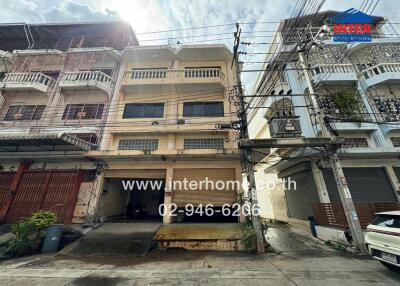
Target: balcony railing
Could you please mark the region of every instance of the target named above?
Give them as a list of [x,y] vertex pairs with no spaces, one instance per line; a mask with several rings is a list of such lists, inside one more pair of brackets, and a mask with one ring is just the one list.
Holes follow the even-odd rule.
[[[315,65],[310,68],[311,74],[315,82],[330,81],[356,81],[357,79],[356,75],[355,70],[352,64],[340,64],[334,63],[332,64],[323,64]],[[300,80],[304,82],[305,80],[304,73],[300,73]]]
[[61,89],[71,89],[84,87],[87,88],[98,88],[106,92],[110,96],[112,91],[112,87],[114,82],[112,78],[106,74],[100,71],[75,71],[73,72],[66,72],[63,77],[59,84]]
[[24,73],[7,73],[4,77],[1,83],[0,87],[4,90],[36,90],[42,92],[46,92],[50,88],[54,87],[55,80],[48,76],[39,72],[28,72]]
[[352,64],[325,64],[321,65],[317,65],[311,68],[311,72],[313,76],[317,76],[321,74],[330,73],[334,74],[337,73],[354,73],[354,68]]
[[365,81],[366,80],[367,80],[386,73],[390,73],[394,72],[396,73],[400,73],[400,63],[382,63],[377,65],[376,65],[362,71],[361,74]]
[[123,84],[129,85],[130,84],[154,84],[165,83],[169,84],[190,83],[198,83],[221,82],[225,77],[224,73],[218,68],[198,68],[194,69],[143,69],[133,70],[125,72]]

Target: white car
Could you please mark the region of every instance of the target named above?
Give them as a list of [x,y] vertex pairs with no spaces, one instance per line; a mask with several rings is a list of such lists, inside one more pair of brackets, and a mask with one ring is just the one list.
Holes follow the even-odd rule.
[[376,213],[376,217],[368,226],[366,231],[365,240],[370,254],[374,258],[378,260],[384,265],[390,269],[396,271],[400,271],[400,211],[392,211],[388,212]]

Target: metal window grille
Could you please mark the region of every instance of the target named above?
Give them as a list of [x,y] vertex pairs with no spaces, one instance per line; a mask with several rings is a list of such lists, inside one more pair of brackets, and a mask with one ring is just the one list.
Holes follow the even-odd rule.
[[391,140],[394,147],[400,147],[400,137],[392,137]]
[[200,139],[184,139],[184,149],[223,149],[224,147],[224,139],[222,138],[202,138]]
[[345,138],[343,143],[342,146],[344,148],[351,148],[364,147],[368,147],[368,143],[366,139],[367,138]]
[[103,112],[104,108],[104,104],[67,104],[63,114],[62,117],[63,120],[67,119],[71,120],[82,119],[101,119],[102,117]]
[[119,141],[119,144],[118,149],[121,150],[157,150],[158,148],[158,139],[124,139]]
[[37,120],[41,119],[42,116],[46,106],[44,105],[16,105],[12,106],[9,106],[3,118],[4,121],[25,120]]

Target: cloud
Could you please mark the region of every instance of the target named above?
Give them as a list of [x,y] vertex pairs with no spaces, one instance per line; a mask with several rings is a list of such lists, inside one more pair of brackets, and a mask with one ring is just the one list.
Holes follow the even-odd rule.
[[114,11],[108,9],[104,10],[97,10],[93,8],[87,4],[69,1],[57,7],[53,7],[43,13],[43,18],[45,22],[62,22],[75,21],[79,22],[102,21],[118,20],[120,18],[118,14]]

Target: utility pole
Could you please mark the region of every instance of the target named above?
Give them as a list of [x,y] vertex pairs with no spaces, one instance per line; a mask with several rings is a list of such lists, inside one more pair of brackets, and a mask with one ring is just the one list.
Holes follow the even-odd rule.
[[[265,253],[263,232],[261,224],[259,213],[253,213],[253,206],[256,206],[258,209],[258,202],[256,189],[256,185],[254,173],[254,164],[248,160],[253,157],[251,148],[243,148],[241,154],[241,162],[243,167],[246,172],[246,176],[248,183],[248,195],[251,203],[250,208],[251,215],[253,228],[256,233],[257,241],[256,245],[258,253]],[[240,109],[238,113],[239,117],[239,121],[241,125],[240,131],[241,139],[249,139],[248,128],[248,124],[246,112],[246,104],[244,100],[243,93],[242,85],[240,75],[240,67],[239,60],[238,51],[240,40],[241,29],[239,28],[239,24],[236,24],[235,41],[234,43],[233,54],[232,68],[234,63],[235,65],[237,81],[237,93],[239,101],[239,107]]]
[[[329,152],[329,162],[334,175],[341,201],[354,242],[360,253],[364,254],[368,253],[364,240],[364,236],[349,189],[337,152],[337,148],[327,148]],[[317,123],[319,123],[321,133],[316,136],[331,137],[332,136],[324,124],[323,117],[323,113],[320,109],[316,97],[314,88],[309,71],[307,62],[302,51],[299,51],[299,57],[300,63],[303,69],[304,75],[309,92],[312,106],[316,117],[315,119]]]

